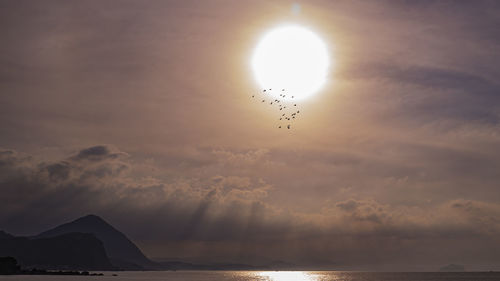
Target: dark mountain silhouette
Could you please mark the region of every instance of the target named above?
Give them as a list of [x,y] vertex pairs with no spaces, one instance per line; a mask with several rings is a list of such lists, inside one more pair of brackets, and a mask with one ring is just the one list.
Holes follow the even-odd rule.
[[87,215],[31,237],[16,237],[0,230],[0,256],[11,256],[18,260],[20,265],[25,268],[77,270],[207,270],[266,270],[283,267],[290,268],[290,264],[279,262],[268,265],[257,266],[244,264],[230,263],[193,263],[178,261],[167,261],[155,262],[148,259],[135,244],[128,239],[125,235],[96,215]]
[[14,236],[6,232],[2,231],[0,231],[0,239],[13,238]]
[[18,237],[2,235],[0,239],[0,256],[11,256],[18,260],[21,266],[28,267],[35,267],[41,269],[74,269],[97,270],[110,270],[115,269],[112,265],[108,257],[101,241],[96,238],[93,234],[83,233],[68,233],[63,235],[47,238],[36,238]]
[[90,233],[96,236],[103,244],[107,254],[109,257],[113,265],[119,268],[130,270],[153,269],[157,268],[158,264],[148,259],[135,244],[128,239],[125,235],[116,229],[101,218],[95,215],[88,215],[67,223],[63,224],[54,228],[39,234],[34,238],[44,238],[57,236],[63,234],[78,232],[83,233]]

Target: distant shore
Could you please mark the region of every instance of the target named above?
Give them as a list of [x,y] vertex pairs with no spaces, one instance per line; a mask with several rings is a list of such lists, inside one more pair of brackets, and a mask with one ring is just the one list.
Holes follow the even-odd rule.
[[94,276],[103,276],[103,273],[92,273],[88,271],[84,271],[70,270],[67,271],[63,270],[49,270],[32,268],[30,269],[22,269],[18,264],[16,259],[12,257],[0,257],[0,275],[61,275]]
[[19,272],[12,274],[7,274],[10,275],[62,275],[81,276],[102,276],[105,274],[101,273],[93,273],[86,271],[76,271],[50,270],[32,269],[30,270],[22,270]]

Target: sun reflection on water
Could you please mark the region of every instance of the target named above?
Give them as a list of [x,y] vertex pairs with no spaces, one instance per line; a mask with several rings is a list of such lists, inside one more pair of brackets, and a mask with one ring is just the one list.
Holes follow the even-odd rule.
[[307,272],[301,271],[280,271],[272,272],[268,271],[270,272],[260,272],[259,271],[258,276],[263,278],[260,280],[273,281],[314,281],[318,280],[314,276]]

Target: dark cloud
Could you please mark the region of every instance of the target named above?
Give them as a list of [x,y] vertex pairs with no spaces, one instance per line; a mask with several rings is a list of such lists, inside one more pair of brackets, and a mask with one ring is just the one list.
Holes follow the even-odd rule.
[[89,160],[98,161],[102,160],[106,158],[110,158],[111,159],[116,158],[120,155],[117,153],[111,153],[110,149],[107,146],[101,145],[97,146],[95,146],[85,149],[81,150],[75,157],[75,159],[80,160]]

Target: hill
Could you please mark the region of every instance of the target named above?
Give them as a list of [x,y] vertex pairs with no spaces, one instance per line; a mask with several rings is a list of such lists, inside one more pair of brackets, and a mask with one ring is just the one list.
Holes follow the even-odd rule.
[[35,238],[47,238],[69,233],[73,233],[77,232],[82,233],[90,233],[94,235],[102,242],[107,253],[113,265],[119,268],[129,270],[155,269],[158,265],[146,257],[137,246],[122,233],[109,224],[101,218],[95,215],[88,215],[61,225],[54,228],[38,234]]
[[112,265],[108,257],[101,241],[97,239],[94,235],[86,233],[68,233],[48,238],[32,238],[8,236],[4,236],[0,237],[0,256],[10,256],[16,258],[22,267],[27,267],[43,269],[66,269],[77,270],[81,269],[90,270],[111,270],[115,269]]

